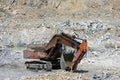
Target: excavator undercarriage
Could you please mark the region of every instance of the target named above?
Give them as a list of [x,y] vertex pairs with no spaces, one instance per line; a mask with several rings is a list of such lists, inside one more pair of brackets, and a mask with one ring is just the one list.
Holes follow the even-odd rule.
[[[69,71],[75,71],[77,67],[78,64],[81,60],[85,54],[87,50],[87,40],[78,38],[73,35],[70,35],[64,33],[58,34],[57,34],[53,36],[51,40],[50,40],[48,44],[38,44],[30,46],[25,50],[23,52],[24,59],[25,58],[29,60],[25,62],[26,68],[29,69],[39,70],[44,69],[44,70],[51,71],[53,69],[61,69],[59,68]],[[74,51],[67,51],[66,48],[69,47],[70,47],[74,49]]]

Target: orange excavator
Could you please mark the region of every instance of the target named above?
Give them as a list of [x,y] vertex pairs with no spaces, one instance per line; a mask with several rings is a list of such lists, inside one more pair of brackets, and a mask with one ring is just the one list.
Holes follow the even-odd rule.
[[[52,70],[53,69],[59,68],[69,71],[75,71],[79,62],[80,62],[83,57],[87,51],[87,41],[86,39],[82,39],[77,37],[73,35],[69,35],[64,33],[62,33],[54,35],[50,41],[48,42],[50,43],[44,44],[35,44],[30,46],[25,50],[23,52],[24,59],[25,58],[29,60],[25,62],[25,64],[27,69],[36,69],[34,70],[44,69],[48,71]],[[71,48],[75,50],[73,51],[66,51],[70,49],[71,49]]]

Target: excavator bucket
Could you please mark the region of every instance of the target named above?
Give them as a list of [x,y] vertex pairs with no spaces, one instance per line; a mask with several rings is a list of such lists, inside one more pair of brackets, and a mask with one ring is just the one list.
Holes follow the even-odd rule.
[[61,69],[69,71],[71,70],[70,66],[71,67],[74,56],[74,54],[63,54],[61,55],[61,59],[60,63]]

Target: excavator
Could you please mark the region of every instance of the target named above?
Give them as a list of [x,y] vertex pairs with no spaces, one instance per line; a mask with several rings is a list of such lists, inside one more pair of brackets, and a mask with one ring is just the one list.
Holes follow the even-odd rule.
[[[75,36],[76,35],[71,35],[63,33],[59,33],[61,34],[55,34],[47,44],[35,44],[27,47],[27,49],[23,50],[23,56],[26,60],[27,59],[29,60],[25,62],[25,65],[27,69],[32,69],[39,70],[43,69],[47,71],[52,71],[50,70],[55,69],[59,68],[67,71],[75,71],[77,67],[78,63],[80,63],[80,62],[86,53],[87,51],[87,41],[86,39],[82,39]],[[70,48],[74,49],[73,51],[71,50],[72,51],[67,51],[66,48],[69,50]]]

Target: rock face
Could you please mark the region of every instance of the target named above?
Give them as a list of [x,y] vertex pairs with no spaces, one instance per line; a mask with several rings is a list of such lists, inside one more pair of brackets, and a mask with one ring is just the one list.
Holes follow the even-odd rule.
[[79,16],[80,20],[82,18],[87,19],[91,19],[95,18],[100,19],[118,19],[120,18],[120,12],[119,14],[120,6],[119,8],[120,2],[120,0],[89,0],[58,0],[33,0],[35,1],[29,0],[1,0],[0,3],[0,16],[12,17],[23,18],[35,18],[51,16],[53,17],[57,16],[62,17],[63,15],[67,15],[66,17],[70,16],[70,17],[74,18],[78,18]]
[[[115,42],[120,40],[119,34],[120,28],[118,26],[114,25],[112,25],[108,23],[97,21],[93,22],[95,21],[89,22],[91,21],[74,21],[70,20],[69,22],[64,21],[59,24],[60,23],[56,23],[50,24],[47,22],[45,22],[37,24],[34,25],[33,24],[32,22],[28,24],[31,24],[32,25],[27,25],[29,26],[27,28],[25,25],[18,27],[16,26],[12,27],[8,26],[4,27],[0,27],[1,28],[0,37],[1,38],[0,41],[1,42],[0,46],[2,47],[6,46],[7,47],[24,46],[29,45],[27,44],[40,43],[46,43],[50,40],[53,35],[57,33],[64,32],[70,34],[78,34],[75,36],[79,36],[80,38],[84,38],[88,40],[88,47],[93,48],[113,48],[118,47],[119,49],[119,43],[117,43]],[[41,21],[40,19],[39,21]],[[53,24],[53,28],[52,26]]]
[[[56,33],[62,32],[63,31],[68,33],[68,32],[72,33],[76,32],[82,36],[84,38],[92,38],[96,37],[96,41],[100,40],[99,39],[107,37],[112,39],[114,36],[119,42],[119,30],[120,26],[119,22],[120,16],[120,12],[119,14],[120,9],[119,4],[120,6],[120,0],[83,0],[34,0],[1,0],[0,3],[0,47],[5,47],[3,46],[11,47],[25,45],[35,42],[41,41],[40,40],[43,39],[42,41],[47,41],[46,40],[45,38],[51,38],[47,36],[52,36]],[[115,45],[115,41],[111,42],[110,39],[107,43],[108,45],[110,41],[111,46]],[[111,32],[113,32],[113,35],[111,35]],[[104,37],[102,35],[105,33]],[[92,42],[91,45],[93,44]],[[95,43],[98,44],[100,43]]]

